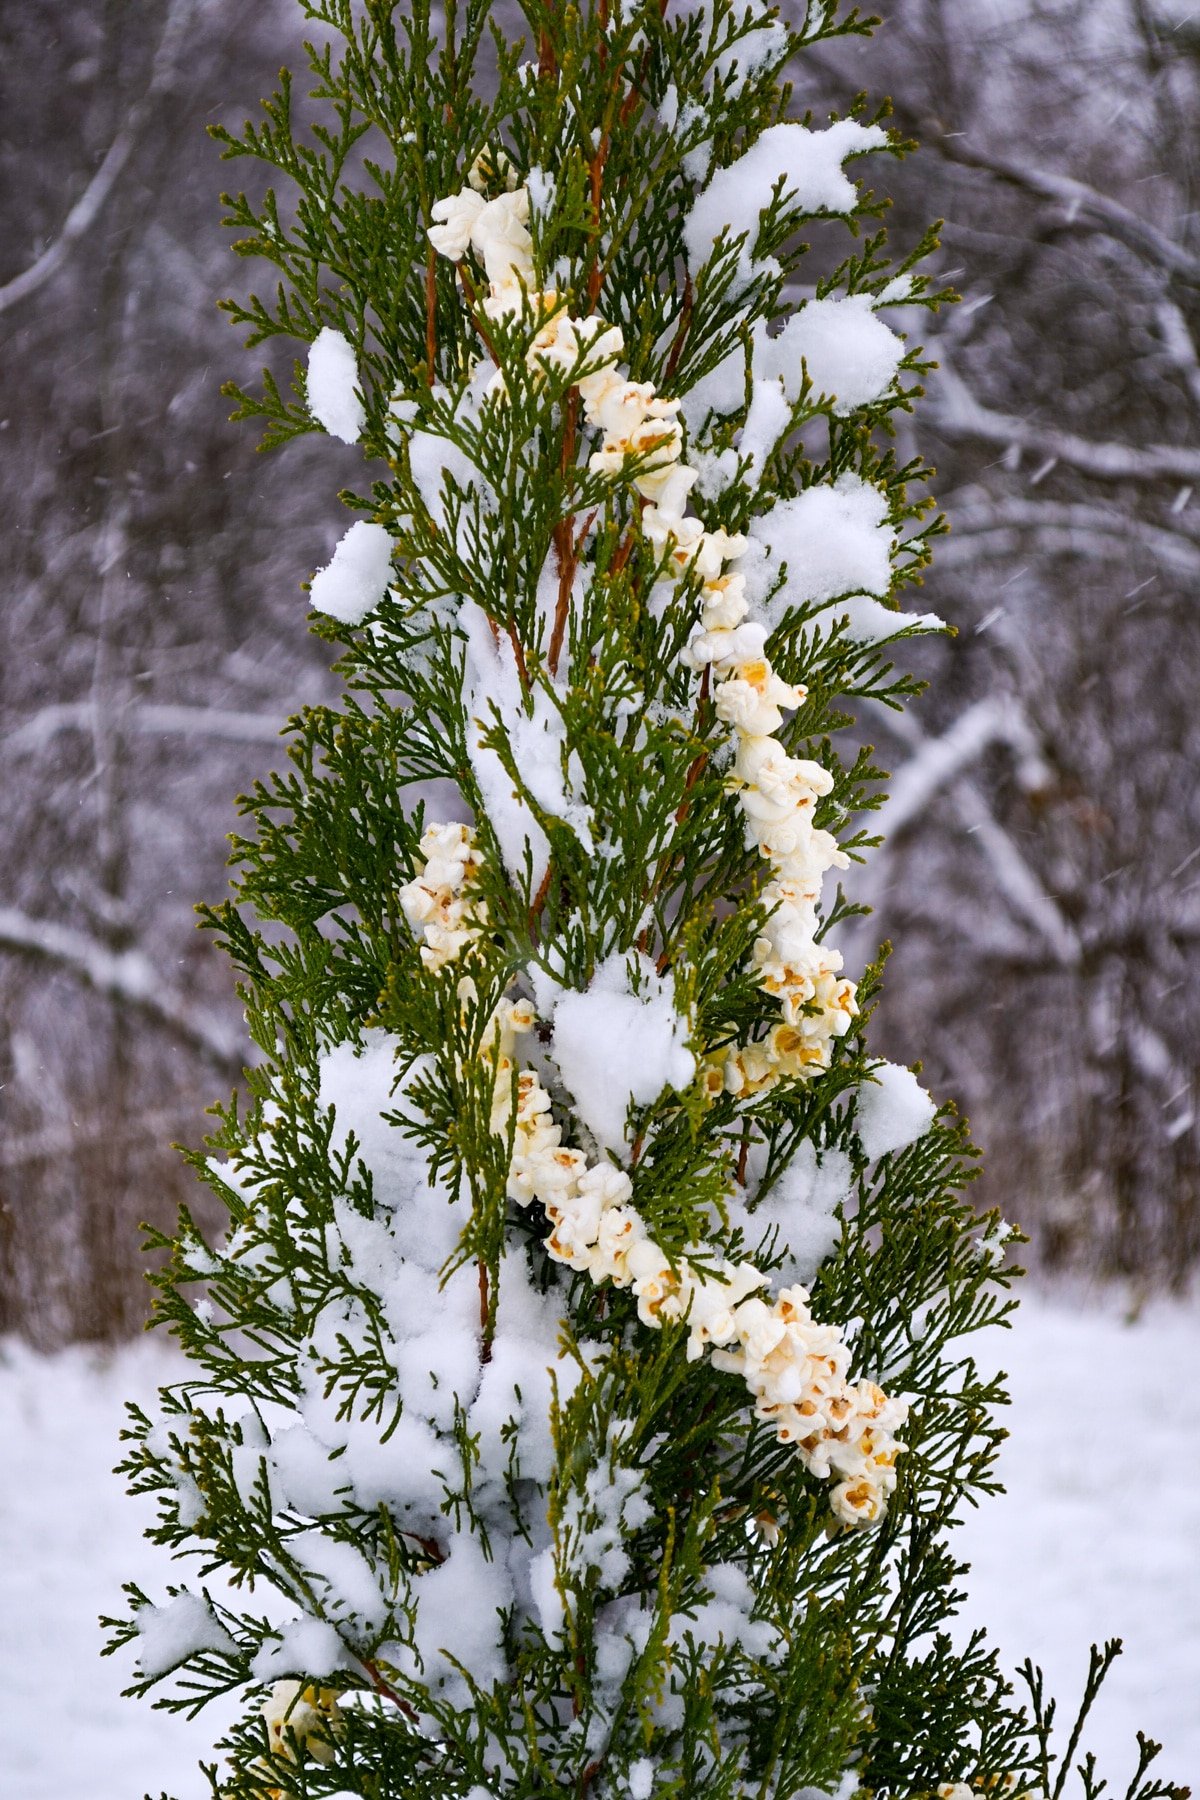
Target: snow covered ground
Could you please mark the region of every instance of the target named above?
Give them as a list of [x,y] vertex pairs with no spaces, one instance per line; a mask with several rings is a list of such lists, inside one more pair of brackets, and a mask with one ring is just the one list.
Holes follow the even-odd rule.
[[[1090,1641],[1119,1634],[1126,1643],[1090,1737],[1106,1772],[1129,1771],[1137,1726],[1164,1741],[1163,1772],[1200,1784],[1200,1308],[1161,1305],[1127,1328],[1113,1305],[1028,1295],[1016,1330],[997,1345],[1016,1397],[1003,1471],[1010,1492],[969,1519],[959,1540],[974,1566],[967,1619],[989,1624],[1011,1664],[1032,1653],[1066,1702],[1078,1691]],[[97,1613],[115,1608],[122,1579],[138,1578],[153,1595],[162,1591],[160,1554],[141,1543],[139,1515],[110,1476],[124,1396],[147,1398],[163,1368],[159,1347],[143,1342],[102,1363],[78,1350],[46,1360],[9,1344],[0,1354],[0,1788],[7,1800],[136,1800],[164,1789],[184,1800],[208,1794],[195,1763],[208,1750],[215,1721],[182,1722],[119,1697],[123,1670],[98,1658]]]

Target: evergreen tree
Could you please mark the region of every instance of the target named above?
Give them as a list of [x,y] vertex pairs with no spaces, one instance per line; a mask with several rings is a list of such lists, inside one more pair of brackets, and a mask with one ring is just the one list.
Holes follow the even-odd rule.
[[[275,296],[229,306],[254,343],[283,335],[310,346],[294,390],[234,391],[272,446],[319,427],[365,449],[371,482],[344,500],[361,514],[310,586],[316,630],[340,645],[345,700],[291,721],[290,768],[245,799],[236,901],[206,911],[237,965],[258,1061],[195,1168],[230,1211],[229,1236],[210,1248],[185,1212],[158,1282],[158,1309],[195,1368],[129,1430],[132,1488],[158,1495],[157,1541],[199,1568],[157,1605],[134,1586],[112,1646],[136,1641],[139,1694],[172,1675],[167,1706],[192,1710],[233,1689],[246,1701],[209,1776],[221,1796],[497,1796],[951,1796],[1063,1792],[1077,1732],[1056,1764],[1038,1678],[1019,1705],[982,1639],[951,1644],[956,1563],[945,1541],[955,1507],[993,1489],[1000,1387],[977,1372],[969,1339],[1010,1310],[1001,1221],[978,1221],[963,1198],[974,1155],[950,1109],[936,1110],[912,1073],[871,1060],[862,1031],[881,971],[846,980],[834,943],[849,902],[824,878],[867,853],[883,778],[865,750],[844,751],[861,700],[903,705],[916,685],[890,662],[897,641],[941,623],[899,608],[931,553],[925,469],[898,463],[890,438],[927,365],[884,320],[888,307],[938,304],[918,268],[932,237],[890,262],[863,159],[904,150],[866,103],[828,125],[788,119],[788,59],[868,22],[815,0],[798,28],[748,0],[525,0],[529,49],[495,30],[486,0],[301,0],[323,37],[309,53],[318,114],[302,126],[286,73],[262,120],[223,144],[287,176],[291,199],[230,200],[239,251],[276,265]],[[1140,1771],[1129,1800],[1180,1794]],[[244,1603],[206,1591],[218,1570]]]

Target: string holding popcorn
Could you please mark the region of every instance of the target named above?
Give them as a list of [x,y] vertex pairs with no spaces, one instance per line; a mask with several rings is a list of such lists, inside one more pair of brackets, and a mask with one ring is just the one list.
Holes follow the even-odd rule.
[[[632,1290],[642,1323],[654,1329],[681,1322],[688,1324],[687,1357],[694,1361],[710,1350],[715,1367],[742,1375],[755,1401],[756,1415],[773,1426],[780,1441],[792,1445],[818,1479],[834,1480],[830,1507],[845,1524],[871,1524],[881,1518],[896,1481],[895,1464],[902,1447],[895,1434],[908,1414],[906,1404],[887,1397],[873,1382],[848,1382],[848,1349],[836,1328],[813,1321],[804,1288],[784,1289],[771,1304],[761,1296],[770,1279],[750,1261],[729,1262],[702,1244],[674,1262],[652,1238],[633,1202],[628,1173],[608,1163],[590,1165],[582,1152],[562,1146],[562,1129],[553,1119],[551,1099],[533,1069],[520,1073],[508,1196],[523,1208],[538,1200],[552,1225],[544,1246],[553,1259],[593,1279]],[[494,1116],[496,1129],[508,1129],[511,1086]]]

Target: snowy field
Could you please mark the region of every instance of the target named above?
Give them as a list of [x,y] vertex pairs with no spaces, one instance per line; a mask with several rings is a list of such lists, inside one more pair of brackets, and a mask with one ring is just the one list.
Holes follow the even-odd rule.
[[[1011,1372],[1015,1402],[1003,1471],[1010,1492],[971,1518],[959,1539],[974,1566],[967,1620],[988,1623],[1012,1664],[1032,1653],[1066,1702],[1077,1693],[1090,1640],[1120,1634],[1126,1644],[1089,1740],[1114,1778],[1131,1769],[1134,1730],[1139,1726],[1164,1741],[1163,1773],[1200,1783],[1200,1308],[1163,1305],[1127,1328],[1114,1309],[1028,1296],[1016,1332],[1003,1338],[998,1357]],[[139,1515],[110,1476],[124,1396],[147,1398],[163,1365],[158,1347],[143,1343],[102,1364],[78,1351],[43,1360],[11,1345],[0,1354],[0,1790],[7,1800],[136,1800],[164,1789],[184,1800],[208,1794],[195,1766],[211,1742],[211,1722],[184,1723],[119,1697],[122,1669],[97,1659],[97,1613],[116,1608],[121,1579],[138,1578],[152,1594],[162,1589],[163,1565],[139,1537]]]

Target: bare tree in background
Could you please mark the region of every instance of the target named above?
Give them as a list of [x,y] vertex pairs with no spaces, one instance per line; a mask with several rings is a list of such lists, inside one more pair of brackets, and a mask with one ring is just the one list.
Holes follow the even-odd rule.
[[[943,266],[966,298],[933,322],[939,364],[913,445],[939,465],[938,493],[951,518],[928,596],[959,634],[923,647],[938,693],[917,726],[871,717],[883,762],[900,772],[855,954],[896,931],[882,1020],[893,1057],[940,1045],[930,1085],[960,1096],[987,1151],[986,1191],[1036,1234],[1041,1254],[1156,1277],[1184,1272],[1200,1250],[1195,1082],[1200,855],[1195,692],[1200,661],[1200,199],[1200,0],[884,0],[885,25],[872,46],[797,72],[816,111],[865,85],[907,96],[900,124],[925,146],[894,178],[899,224],[945,215]],[[119,1336],[142,1316],[136,1221],[165,1219],[193,1185],[166,1144],[200,1140],[203,1104],[236,1078],[237,1011],[224,966],[193,927],[192,902],[221,893],[220,823],[235,824],[231,798],[278,756],[281,719],[328,689],[324,655],[304,637],[301,583],[333,543],[327,440],[317,485],[297,462],[256,464],[217,389],[242,356],[213,303],[236,279],[215,197],[240,171],[223,170],[203,126],[266,93],[301,30],[293,0],[44,0],[0,22],[0,320],[5,372],[1,480],[9,539],[0,698],[6,793],[0,827],[0,1324],[39,1338]]]
[[321,664],[306,645],[299,583],[329,547],[293,466],[284,483],[269,463],[253,468],[245,431],[228,425],[218,387],[238,348],[214,306],[232,274],[215,202],[223,171],[204,128],[230,93],[266,93],[296,9],[201,7],[188,0],[111,0],[10,11],[4,42],[5,275],[0,291],[6,384],[4,499],[10,546],[0,705],[7,797],[0,825],[0,981],[3,985],[0,1181],[4,1224],[0,1322],[43,1337],[121,1335],[142,1315],[136,1227],[142,1217],[164,1222],[190,1184],[168,1146],[172,1136],[199,1140],[202,1106],[237,1078],[236,1021],[224,968],[194,929],[193,902],[221,893],[220,820],[233,824],[232,796],[276,756],[281,719],[321,689]]
[[[901,216],[945,215],[944,263],[964,302],[941,316],[930,350],[940,363],[918,426],[952,530],[936,559],[929,597],[959,634],[925,653],[937,681],[922,733],[884,715],[874,721],[884,760],[901,775],[882,825],[889,842],[862,889],[878,910],[858,948],[894,931],[903,948],[892,962],[882,1011],[892,1054],[906,1058],[931,1041],[943,1046],[932,1085],[960,1095],[987,1153],[986,1192],[1035,1233],[1042,1256],[1139,1276],[1183,1278],[1200,1250],[1195,1097],[1200,914],[1197,686],[1200,682],[1200,193],[1200,9],[1182,0],[906,0],[890,8],[865,80],[911,98],[898,121],[925,149],[896,185]],[[841,70],[820,71],[821,100],[847,96]]]

